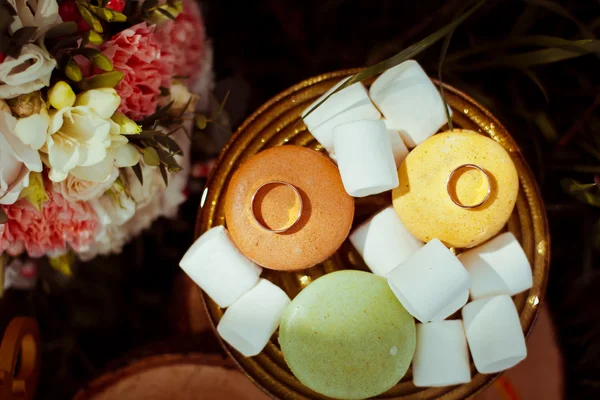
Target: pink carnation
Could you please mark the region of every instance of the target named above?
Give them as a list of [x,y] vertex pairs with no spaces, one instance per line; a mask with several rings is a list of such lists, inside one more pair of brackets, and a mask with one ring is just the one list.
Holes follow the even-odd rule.
[[102,53],[112,60],[115,69],[124,73],[123,79],[115,88],[122,99],[119,110],[134,120],[140,120],[154,113],[157,107],[161,87],[170,87],[173,74],[174,58],[170,52],[171,46],[176,47],[176,44],[161,47],[154,32],[155,26],[148,26],[144,21],[115,35],[101,46]]
[[188,86],[191,87],[202,71],[205,67],[206,50],[205,41],[205,30],[199,5],[193,0],[183,0],[183,12],[181,12],[175,21],[169,21],[159,26],[156,32],[156,37],[162,48],[167,48],[172,52],[175,62],[174,74],[188,77]]
[[99,224],[96,214],[88,204],[83,202],[67,202],[58,192],[48,192],[49,201],[45,203],[40,213],[30,203],[23,199],[18,201],[12,205],[2,207],[8,217],[8,222],[0,226],[0,254],[6,251],[10,255],[16,256],[26,251],[30,257],[40,257],[47,254],[66,251],[68,246],[77,252],[85,251],[93,241],[94,234]]

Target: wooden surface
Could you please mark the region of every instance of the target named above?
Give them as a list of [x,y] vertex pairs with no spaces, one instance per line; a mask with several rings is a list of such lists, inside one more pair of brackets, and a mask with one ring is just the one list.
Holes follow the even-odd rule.
[[74,400],[148,400],[207,400],[211,399],[258,400],[268,398],[242,374],[236,370],[231,369],[229,362],[222,357],[213,355],[195,354],[197,355],[167,355],[144,358],[115,372],[106,374],[91,383],[74,396]]
[[[126,366],[104,375],[92,382],[75,396],[74,400],[193,400],[216,399],[239,400],[266,400],[270,398],[260,391],[247,377],[237,370],[229,360],[221,355],[196,354],[186,355],[147,356]],[[544,306],[541,311],[528,343],[528,355],[527,359],[507,372],[475,400],[563,400],[563,387],[562,360],[548,311]],[[206,315],[203,309],[191,308],[185,311],[192,321],[190,324],[205,332],[208,327]],[[191,284],[188,289],[194,289]]]

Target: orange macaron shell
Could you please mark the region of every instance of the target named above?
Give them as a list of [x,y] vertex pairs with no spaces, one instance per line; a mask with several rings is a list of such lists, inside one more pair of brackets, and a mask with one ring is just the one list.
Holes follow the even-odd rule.
[[[227,190],[225,205],[225,215],[227,227],[236,246],[249,258],[265,268],[284,271],[298,270],[308,268],[326,260],[338,249],[347,237],[351,228],[354,214],[354,200],[344,189],[338,169],[329,158],[316,151],[299,146],[285,145],[264,150],[243,163],[233,175]],[[287,231],[280,233],[270,232],[261,227],[253,217],[252,199],[255,192],[266,183],[272,181],[279,181],[291,184],[298,190],[302,199],[302,212],[299,220]],[[273,197],[270,201],[276,205],[285,201]]]

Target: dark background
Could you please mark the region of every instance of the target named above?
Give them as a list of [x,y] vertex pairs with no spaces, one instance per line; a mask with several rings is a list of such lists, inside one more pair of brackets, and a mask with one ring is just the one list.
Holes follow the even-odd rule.
[[[598,208],[577,200],[561,188],[561,179],[574,178],[589,184],[600,171],[600,96],[600,60],[597,53],[555,63],[522,68],[518,62],[505,66],[480,66],[507,61],[509,55],[531,52],[536,46],[495,46],[477,55],[451,62],[449,57],[462,51],[525,36],[548,35],[571,40],[600,36],[600,3],[596,1],[490,0],[486,6],[457,29],[450,46],[443,80],[466,92],[491,110],[514,135],[536,175],[545,199],[552,233],[552,265],[546,301],[549,306],[564,354],[567,399],[600,399],[600,278],[597,254],[600,235]],[[190,199],[182,208],[178,221],[159,220],[149,231],[129,245],[121,256],[107,257],[76,266],[73,279],[66,279],[45,265],[40,271],[41,279],[34,292],[9,291],[0,303],[3,315],[33,315],[39,320],[43,339],[43,371],[37,399],[66,399],[90,379],[130,358],[168,348],[182,351],[203,348],[219,351],[210,336],[174,339],[177,309],[170,308],[178,261],[193,239],[193,226],[203,181],[195,179],[190,183]],[[201,2],[207,29],[214,46],[217,99],[230,89],[231,93],[227,108],[233,128],[266,100],[300,80],[328,71],[370,65],[388,57],[446,24],[466,2],[459,0],[434,1],[362,0],[258,0],[250,1],[218,0]],[[416,57],[431,75],[437,75],[441,43]],[[216,156],[217,149],[203,141],[195,147],[194,158],[197,162]]]

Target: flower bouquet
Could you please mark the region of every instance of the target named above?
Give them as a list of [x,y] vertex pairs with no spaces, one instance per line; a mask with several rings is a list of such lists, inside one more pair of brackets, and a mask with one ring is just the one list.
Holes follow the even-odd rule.
[[0,0],[0,256],[40,258],[76,255],[84,261],[100,254],[119,253],[127,241],[138,234],[160,216],[173,216],[185,198],[184,189],[188,176],[190,137],[195,118],[200,126],[206,125],[207,117],[195,117],[195,111],[206,107],[212,79],[210,46],[206,40],[200,8],[194,0],[140,1],[114,0]]

